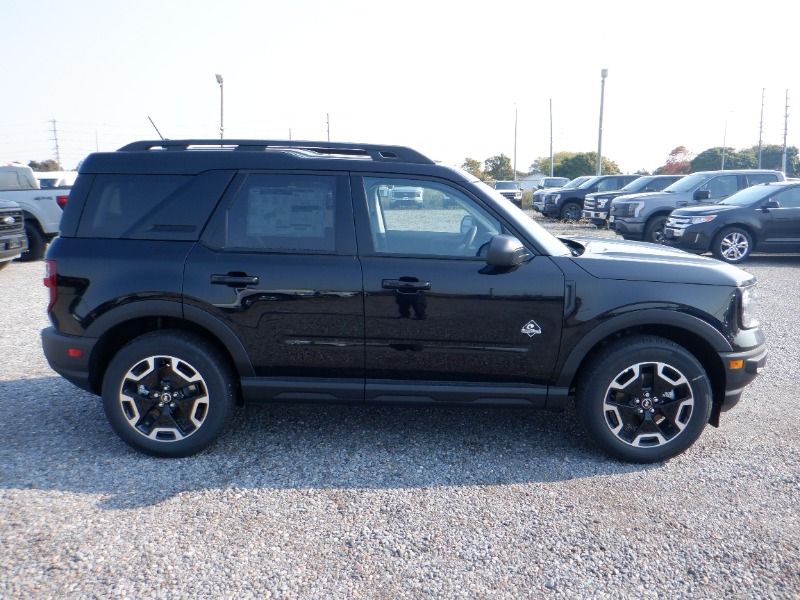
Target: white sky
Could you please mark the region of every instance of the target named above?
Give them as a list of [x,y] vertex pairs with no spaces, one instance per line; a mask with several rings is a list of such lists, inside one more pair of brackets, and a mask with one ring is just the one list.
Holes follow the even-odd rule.
[[[515,105],[519,112],[517,166],[520,171],[549,152],[548,98],[553,98],[555,151],[596,151],[601,68],[609,68],[605,98],[603,153],[629,172],[660,166],[674,146],[685,145],[694,153],[722,144],[727,120],[726,145],[741,148],[757,144],[762,87],[766,88],[764,143],[783,144],[785,91],[790,89],[790,103],[800,107],[800,3],[795,0],[618,2],[613,1],[493,2],[301,0],[89,1],[1,0],[0,5],[2,76],[0,91],[0,162],[54,158],[50,119],[56,119],[63,164],[70,169],[92,150],[113,150],[133,140],[157,137],[146,117],[150,115],[167,138],[219,136],[219,90],[214,73],[224,75],[226,137],[285,138],[326,139],[325,115],[330,112],[332,140],[408,145],[437,160],[458,166],[466,156],[482,160],[502,152],[512,157]],[[800,114],[790,108],[788,144],[800,146]]]

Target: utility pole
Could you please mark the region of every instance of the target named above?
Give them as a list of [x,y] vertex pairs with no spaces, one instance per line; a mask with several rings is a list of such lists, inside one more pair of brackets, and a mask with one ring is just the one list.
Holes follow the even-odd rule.
[[96,128],[95,131],[95,138],[96,152],[99,152],[99,143],[98,132]]
[[762,93],[761,112],[759,130],[758,153],[758,168],[761,169],[762,167],[762,144],[763,124],[764,102],[765,92],[765,88],[762,88]]
[[726,149],[727,123],[726,119],[724,126],[723,142],[722,146],[721,161],[721,165],[720,169],[724,171],[726,154]]
[[327,134],[327,141],[330,142],[330,118],[329,113],[326,113]]
[[600,109],[599,122],[598,147],[596,161],[596,175],[601,175],[602,167],[601,168],[602,148],[603,115],[604,105],[604,94],[605,80],[608,74],[608,69],[601,69],[601,90]]
[[786,92],[785,109],[785,114],[784,118],[785,122],[784,129],[783,149],[782,158],[782,171],[786,174],[787,162],[787,141],[788,127],[789,105],[789,91],[787,88]]
[[54,143],[54,148],[56,160],[60,168],[61,165],[60,150],[57,132],[56,120],[52,119],[50,122],[52,123],[52,132],[53,136],[51,139]]
[[553,121],[552,102],[552,98],[549,99],[550,115],[550,174],[549,172],[550,177],[553,177],[554,170],[553,159]]
[[513,178],[516,183],[517,179],[517,135],[518,113],[518,109],[515,105],[515,114],[514,137],[514,155],[513,164],[514,178]]

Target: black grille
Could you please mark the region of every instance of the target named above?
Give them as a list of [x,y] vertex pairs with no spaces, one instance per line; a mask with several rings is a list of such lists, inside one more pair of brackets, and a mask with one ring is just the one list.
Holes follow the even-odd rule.
[[[22,211],[18,210],[4,211],[0,210],[0,233],[11,233],[19,231],[23,231],[24,227]],[[10,217],[15,221],[12,223],[7,223],[6,219]]]

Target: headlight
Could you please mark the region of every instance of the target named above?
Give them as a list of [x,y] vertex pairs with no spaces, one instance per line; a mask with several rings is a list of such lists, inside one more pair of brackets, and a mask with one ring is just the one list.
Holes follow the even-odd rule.
[[557,202],[560,198],[562,196],[559,194],[555,194],[548,197],[548,200],[553,203]]
[[745,328],[751,328],[757,326],[759,322],[756,316],[756,306],[758,297],[755,285],[741,289],[741,325]]
[[639,201],[637,202],[628,202],[621,204],[620,208],[618,209],[621,216],[629,216],[638,217],[640,213],[644,206],[644,201]]
[[689,222],[694,225],[695,224],[699,224],[709,222],[715,219],[717,215],[709,215],[705,216],[691,217]]

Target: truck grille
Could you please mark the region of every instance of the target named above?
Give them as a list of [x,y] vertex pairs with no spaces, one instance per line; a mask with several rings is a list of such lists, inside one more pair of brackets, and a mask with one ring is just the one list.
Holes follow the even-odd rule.
[[591,198],[592,199],[585,199],[584,202],[584,209],[589,210],[594,210],[596,207],[596,203],[595,199]]
[[691,223],[690,217],[670,216],[666,222],[666,227],[681,229],[688,227]]
[[[0,211],[0,233],[11,233],[20,232],[24,230],[23,215],[22,210],[12,210],[8,211]],[[9,218],[14,220],[12,223],[8,223]]]

